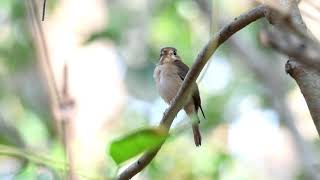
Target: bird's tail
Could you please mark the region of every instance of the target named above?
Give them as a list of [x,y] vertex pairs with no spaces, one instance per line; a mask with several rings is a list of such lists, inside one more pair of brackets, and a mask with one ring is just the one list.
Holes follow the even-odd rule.
[[194,107],[191,106],[188,106],[184,108],[192,123],[192,127],[194,139],[194,142],[196,146],[201,146],[201,140],[202,140],[200,131],[199,126],[200,120],[197,113],[193,113],[195,112],[194,109],[190,109]]
[[201,146],[201,134],[199,128],[199,126],[197,122],[196,122],[192,124],[192,128],[194,137],[194,141],[196,146]]

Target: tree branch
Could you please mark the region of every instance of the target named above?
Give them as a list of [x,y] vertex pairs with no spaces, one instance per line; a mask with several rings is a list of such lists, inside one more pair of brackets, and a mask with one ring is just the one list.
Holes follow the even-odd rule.
[[277,29],[275,29],[271,32],[266,32],[267,42],[271,47],[278,51],[291,57],[297,58],[300,61],[312,68],[320,69],[320,50],[319,52],[320,47],[319,44],[311,39],[301,37],[294,33],[288,33],[288,31]]
[[292,78],[294,78],[299,86],[300,89],[306,101],[316,128],[318,132],[319,135],[320,133],[320,90],[319,92],[320,86],[320,76],[319,71],[310,68],[298,62],[293,60],[289,60],[286,65],[286,72],[290,74]]
[[[164,114],[159,126],[164,127],[168,132],[174,119],[176,114],[180,111],[192,89],[192,86],[195,82],[201,71],[212,55],[219,46],[235,33],[258,19],[264,17],[264,12],[267,7],[263,5],[261,5],[245,13],[234,19],[234,21],[230,23],[214,35],[198,55],[195,62],[186,76],[186,77],[173,102],[169,108]],[[119,175],[118,179],[129,179],[138,173],[145,167],[150,163],[160,149],[162,144],[154,150],[146,152],[145,154],[140,157],[137,161],[132,164]]]
[[[291,60],[287,62],[286,67],[286,71],[296,80],[307,103],[315,125],[317,129],[319,136],[320,134],[320,91],[319,93],[320,85],[320,78],[319,65],[320,57],[318,53],[320,49],[317,43],[312,41],[308,36],[308,30],[302,19],[296,0],[279,0],[279,6],[283,6],[287,9],[290,9],[288,16],[290,23],[292,23],[292,27],[298,28],[299,33],[291,33],[284,29],[283,28],[284,22],[279,17],[274,15],[277,13],[270,13],[271,17],[267,17],[268,20],[273,19],[277,21],[269,22],[274,25],[274,35],[278,35],[288,37],[294,35],[297,39],[301,38],[299,32],[306,34],[300,41],[296,41],[296,39],[289,41],[286,39],[280,39],[280,37],[275,41],[271,40],[274,48],[279,50],[283,52],[288,55]],[[308,174],[309,178],[316,180],[319,179],[319,175],[317,171],[313,165],[313,159],[310,155],[305,157],[301,163],[305,165],[305,169]],[[307,151],[306,147],[302,144],[299,144],[298,150],[306,153]],[[314,50],[306,49],[312,46],[316,46]],[[296,50],[299,52],[292,52]],[[284,43],[288,43],[285,46]],[[296,138],[301,138],[297,136]],[[303,65],[300,63],[304,63]]]
[[[289,74],[295,79],[299,86],[306,100],[312,117],[316,127],[319,135],[320,135],[320,96],[319,92],[320,84],[319,80],[320,78],[320,64],[319,66],[320,58],[320,48],[318,44],[319,43],[307,38],[300,39],[300,37],[290,32],[288,36],[288,32],[284,31],[281,20],[274,23],[275,30],[271,32],[271,36],[267,36],[267,41],[271,43],[272,47],[279,51],[280,51],[289,56],[290,61],[287,62],[286,69]],[[297,27],[305,31],[305,33],[309,33],[308,32],[307,28],[303,21],[298,8],[296,2],[291,0],[284,4],[291,9],[289,18],[292,18],[291,22]],[[276,19],[276,17],[271,17],[271,19]],[[278,40],[274,40],[275,37]]]
[[[64,69],[62,93],[60,93],[59,89],[56,82],[50,57],[45,36],[39,16],[38,8],[35,0],[29,0],[25,2],[28,13],[28,17],[30,22],[32,31],[39,55],[38,57],[40,66],[43,67],[44,73],[47,79],[49,89],[53,89],[49,92],[53,108],[53,113],[54,117],[60,125],[63,143],[65,148],[66,158],[69,162],[70,166],[68,170],[68,175],[70,180],[76,179],[74,171],[74,164],[72,152],[71,141],[70,139],[72,134],[71,129],[71,122],[74,117],[74,112],[73,114],[75,104],[74,100],[70,97],[68,89],[68,78],[67,65]],[[43,8],[45,7],[45,0],[44,4]],[[45,10],[43,9],[43,14]],[[44,18],[44,13],[43,17]]]
[[37,10],[38,8],[35,1],[33,0],[27,0],[25,3],[27,9],[29,22],[31,26],[32,33],[38,49],[40,49],[38,52],[39,65],[43,68],[44,72],[45,75],[48,80],[47,84],[49,88],[50,92],[51,98],[52,103],[57,103],[61,102],[61,99],[58,87],[56,83],[52,66],[49,52],[44,32],[41,23],[39,19],[40,18]]
[[[244,55],[243,61],[256,75],[260,80],[260,81],[266,88],[267,97],[268,96],[272,102],[272,106],[279,115],[284,124],[288,129],[294,143],[298,156],[304,168],[307,169],[309,174],[313,172],[312,177],[317,177],[316,170],[313,165],[318,159],[309,143],[305,141],[299,132],[295,124],[295,119],[293,115],[287,105],[286,100],[286,92],[284,88],[284,84],[286,84],[285,79],[280,76],[277,76],[279,67],[279,64],[266,57],[255,48],[249,45],[245,47],[243,45],[243,40],[239,38],[235,37],[231,38],[234,51],[238,51],[240,55]],[[257,61],[257,57],[259,57],[259,61]],[[288,66],[288,71],[291,71]],[[272,69],[272,71],[269,70]]]

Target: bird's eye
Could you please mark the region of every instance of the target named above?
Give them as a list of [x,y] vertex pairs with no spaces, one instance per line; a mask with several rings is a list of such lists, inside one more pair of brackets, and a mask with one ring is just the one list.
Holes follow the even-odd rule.
[[176,55],[177,55],[176,51],[173,51],[173,54]]

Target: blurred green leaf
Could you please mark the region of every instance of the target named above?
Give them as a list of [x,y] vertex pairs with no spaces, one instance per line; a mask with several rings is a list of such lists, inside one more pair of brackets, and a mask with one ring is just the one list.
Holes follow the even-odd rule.
[[24,147],[25,145],[20,133],[18,131],[15,127],[10,125],[5,121],[3,119],[1,115],[0,117],[0,144],[11,145],[11,146],[20,147]]
[[129,134],[119,139],[112,142],[110,146],[109,153],[112,158],[118,165],[127,160],[147,150],[153,149],[159,145],[166,139],[167,135],[166,131],[162,129],[156,128],[150,128],[146,129],[143,129]]
[[14,176],[14,179],[17,180],[32,179],[36,179],[37,171],[38,171],[36,165],[29,163],[31,164],[27,164],[29,165],[21,171],[22,172]]
[[20,20],[22,19],[20,18],[26,18],[26,8],[25,4],[18,0],[13,0],[11,3],[11,9],[10,13],[11,11],[10,17],[13,21]]
[[122,37],[123,29],[126,29],[128,25],[128,16],[129,16],[126,12],[118,13],[120,10],[116,8],[111,10],[109,11],[112,11],[108,14],[114,15],[112,14],[117,14],[116,16],[112,16],[110,17],[110,21],[107,26],[107,27],[102,30],[103,31],[98,31],[91,34],[84,43],[85,44],[90,43],[96,40],[105,39],[110,39],[114,41],[116,43],[120,43],[121,37]]
[[177,11],[177,1],[167,1],[166,6],[158,10],[155,14],[153,20],[150,24],[150,44],[157,48],[165,46],[173,46],[178,49],[178,53],[181,57],[187,64],[191,64],[191,60],[195,55],[193,51],[192,52],[193,47],[192,34],[191,27],[187,20],[182,17]]
[[[21,173],[17,174],[17,178],[19,176],[25,177],[25,176],[29,177],[30,174],[35,174],[33,173],[29,173],[29,167],[44,167],[50,170],[54,173],[57,172],[61,172],[66,173],[69,169],[69,165],[67,162],[63,161],[58,161],[51,156],[45,155],[38,152],[34,152],[26,149],[18,148],[11,146],[4,145],[0,144],[0,158],[1,156],[5,156],[14,157],[20,159],[26,159],[30,162],[27,167],[23,169]],[[77,169],[75,172],[76,174],[85,179],[98,179],[85,171],[85,170],[81,169]],[[25,174],[24,171],[28,171]],[[30,179],[34,179],[36,178],[32,178]],[[24,179],[26,178],[21,178]]]
[[8,34],[8,38],[6,33],[1,39],[0,44],[0,57],[4,59],[4,63],[8,68],[9,70],[13,71],[20,70],[31,63],[34,59],[34,48],[30,31],[26,30],[29,28],[28,24],[26,11],[25,4],[18,0],[14,0],[10,2],[9,10],[10,8],[8,21],[9,19],[11,24],[4,24],[5,29],[9,27],[10,31]]
[[[9,124],[5,121],[1,115],[0,116],[0,144],[3,145],[9,145],[13,147],[22,148],[26,147],[25,146],[25,144],[18,130],[13,126]],[[18,174],[23,171],[24,171],[26,167],[27,169],[28,163],[27,159],[25,159],[21,158],[21,165],[18,172],[16,173]]]
[[119,32],[118,28],[116,28],[110,27],[112,28],[108,28],[103,31],[93,33],[93,34],[89,36],[89,37],[85,42],[85,44],[93,42],[93,41],[101,39],[106,38],[110,39],[118,43],[120,41],[121,35]]
[[232,158],[229,153],[228,155],[226,152],[218,151],[214,156],[212,162],[212,177],[214,177],[214,179],[221,179],[222,173],[228,171],[228,167],[229,169],[232,162]]
[[25,143],[33,147],[42,147],[42,145],[46,143],[48,139],[48,132],[42,120],[33,112],[26,109],[25,110],[22,115],[23,115],[21,121],[17,121],[17,129],[20,133]]

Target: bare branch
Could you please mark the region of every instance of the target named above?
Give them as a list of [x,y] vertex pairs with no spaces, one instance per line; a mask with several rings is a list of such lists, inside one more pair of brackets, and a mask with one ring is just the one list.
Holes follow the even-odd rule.
[[[72,119],[74,119],[74,115],[75,101],[70,97],[68,87],[68,68],[66,64],[64,68],[63,81],[62,94],[60,92],[55,79],[48,49],[46,40],[45,35],[42,28],[42,24],[40,22],[40,18],[37,10],[37,6],[34,0],[27,0],[26,4],[28,11],[29,17],[29,21],[31,22],[33,35],[35,40],[38,40],[37,44],[38,48],[39,58],[39,62],[42,66],[45,71],[48,82],[48,86],[52,88],[51,92],[50,92],[53,109],[54,118],[60,123],[61,129],[62,138],[64,146],[66,153],[66,159],[68,159],[70,166],[68,170],[69,175],[69,179],[75,179],[74,162],[73,163],[71,143],[70,140],[72,132],[71,123]],[[44,3],[44,9],[45,7],[45,1]]]
[[320,100],[319,102],[320,96],[320,76],[319,71],[310,68],[296,61],[290,60],[289,60],[286,65],[286,72],[290,74],[292,78],[294,78],[299,86],[302,93],[303,94],[308,106],[313,120],[315,125],[319,135],[320,133]]
[[[305,97],[313,97],[311,98],[306,98],[307,103],[309,107],[310,112],[312,116],[319,134],[320,136],[320,115],[319,106],[313,102],[320,101],[320,97],[312,91],[317,89],[318,81],[320,77],[320,64],[319,66],[320,58],[320,47],[318,43],[314,41],[309,38],[301,38],[300,36],[284,31],[281,21],[276,22],[278,23],[274,23],[274,27],[275,27],[273,32],[269,32],[267,37],[268,41],[275,49],[284,53],[288,55],[290,60],[287,64],[287,71],[297,82],[302,92]],[[308,33],[307,27],[305,25],[300,14],[298,7],[295,1],[289,2],[286,5],[291,7],[290,18],[295,19],[290,21],[307,33]],[[304,62],[304,65],[300,64]],[[305,89],[302,91],[303,88],[307,88]],[[273,40],[276,38],[278,40]]]
[[44,62],[39,61],[39,63],[43,68],[45,72],[45,74],[48,79],[48,85],[51,91],[52,101],[53,103],[57,103],[61,102],[61,98],[59,92],[54,75],[52,66],[46,40],[39,17],[37,9],[37,6],[34,0],[28,0],[25,2],[27,8],[29,21],[32,25],[32,32],[35,40],[38,40],[37,44],[39,47],[37,48],[42,50],[38,52],[39,54],[39,60],[43,59]]
[[75,172],[74,173],[75,165],[74,159],[72,153],[72,138],[73,133],[72,122],[74,121],[75,115],[75,100],[70,96],[69,91],[69,79],[68,66],[66,63],[64,66],[63,72],[63,76],[62,97],[62,102],[60,102],[59,109],[58,108],[59,117],[55,117],[58,118],[61,122],[62,134],[63,142],[66,153],[66,159],[67,159],[69,163],[68,180],[72,180],[76,179]]
[[[264,17],[264,11],[267,7],[263,5],[261,5],[245,13],[234,19],[234,21],[230,23],[214,35],[198,55],[193,65],[187,75],[172,104],[166,112],[163,117],[161,121],[159,126],[162,126],[169,131],[174,118],[183,106],[184,102],[186,98],[190,93],[192,86],[195,82],[201,71],[212,55],[219,46],[235,33],[258,19]],[[145,167],[150,163],[160,149],[161,145],[153,151],[150,151],[141,156],[137,161],[132,164],[119,175],[118,179],[129,179],[138,173]]]
[[[258,52],[258,50],[253,47],[248,45],[246,47],[242,47],[244,43],[239,43],[239,41],[244,42],[243,40],[239,38],[235,37],[231,38],[234,51],[238,51],[238,54],[245,56],[242,60],[256,75],[260,80],[261,83],[266,87],[267,95],[272,102],[273,107],[277,112],[290,133],[296,149],[303,166],[307,169],[312,168],[314,163],[318,160],[310,144],[305,141],[299,132],[295,124],[295,119],[293,115],[287,105],[286,100],[286,92],[284,89],[285,79],[279,77],[277,69],[280,69],[277,63],[272,61],[274,59],[269,59],[262,54]],[[259,57],[259,61],[257,61],[257,57]],[[311,169],[311,173],[315,172]],[[315,174],[314,177],[318,177]],[[269,70],[272,69],[272,71]]]
[[[320,59],[319,52],[314,52],[319,49],[317,42],[313,42],[309,36],[307,28],[303,21],[296,1],[292,0],[284,1],[280,0],[279,6],[283,6],[288,9],[290,9],[289,15],[289,19],[293,26],[299,28],[299,31],[308,35],[301,38],[298,33],[293,33],[296,37],[284,45],[284,41],[288,40],[288,37],[291,36],[291,32],[286,31],[281,20],[273,13],[271,13],[271,19],[276,19],[275,23],[270,23],[274,25],[273,31],[274,35],[279,35],[278,37],[274,37],[268,41],[272,41],[274,48],[287,54],[291,60],[287,62],[286,67],[286,71],[296,80],[307,103],[311,114],[319,135],[320,121],[320,94],[319,90],[320,86],[320,80],[319,63]],[[309,178],[316,180],[320,178],[318,172],[314,167],[312,162],[313,158],[309,155],[303,159],[302,163],[305,165],[305,169],[308,174]],[[304,144],[299,144],[298,149],[300,151],[304,151],[305,154],[307,150],[303,145]],[[287,39],[281,39],[280,36],[283,37],[287,37]],[[272,40],[273,38],[277,38],[276,42]],[[314,49],[310,50],[311,45]],[[296,40],[300,38],[300,41]],[[300,64],[304,62],[304,65]],[[293,137],[296,138],[301,138],[299,137]],[[308,67],[305,65],[309,65]],[[299,52],[292,52],[297,51]]]
[[319,52],[320,47],[317,43],[312,40],[307,38],[303,38],[293,33],[288,33],[288,31],[281,30],[277,29],[275,29],[271,32],[266,32],[266,36],[268,41],[267,43],[276,50],[288,55],[288,56],[296,58],[300,61],[304,63],[312,68],[320,69],[320,50]]

